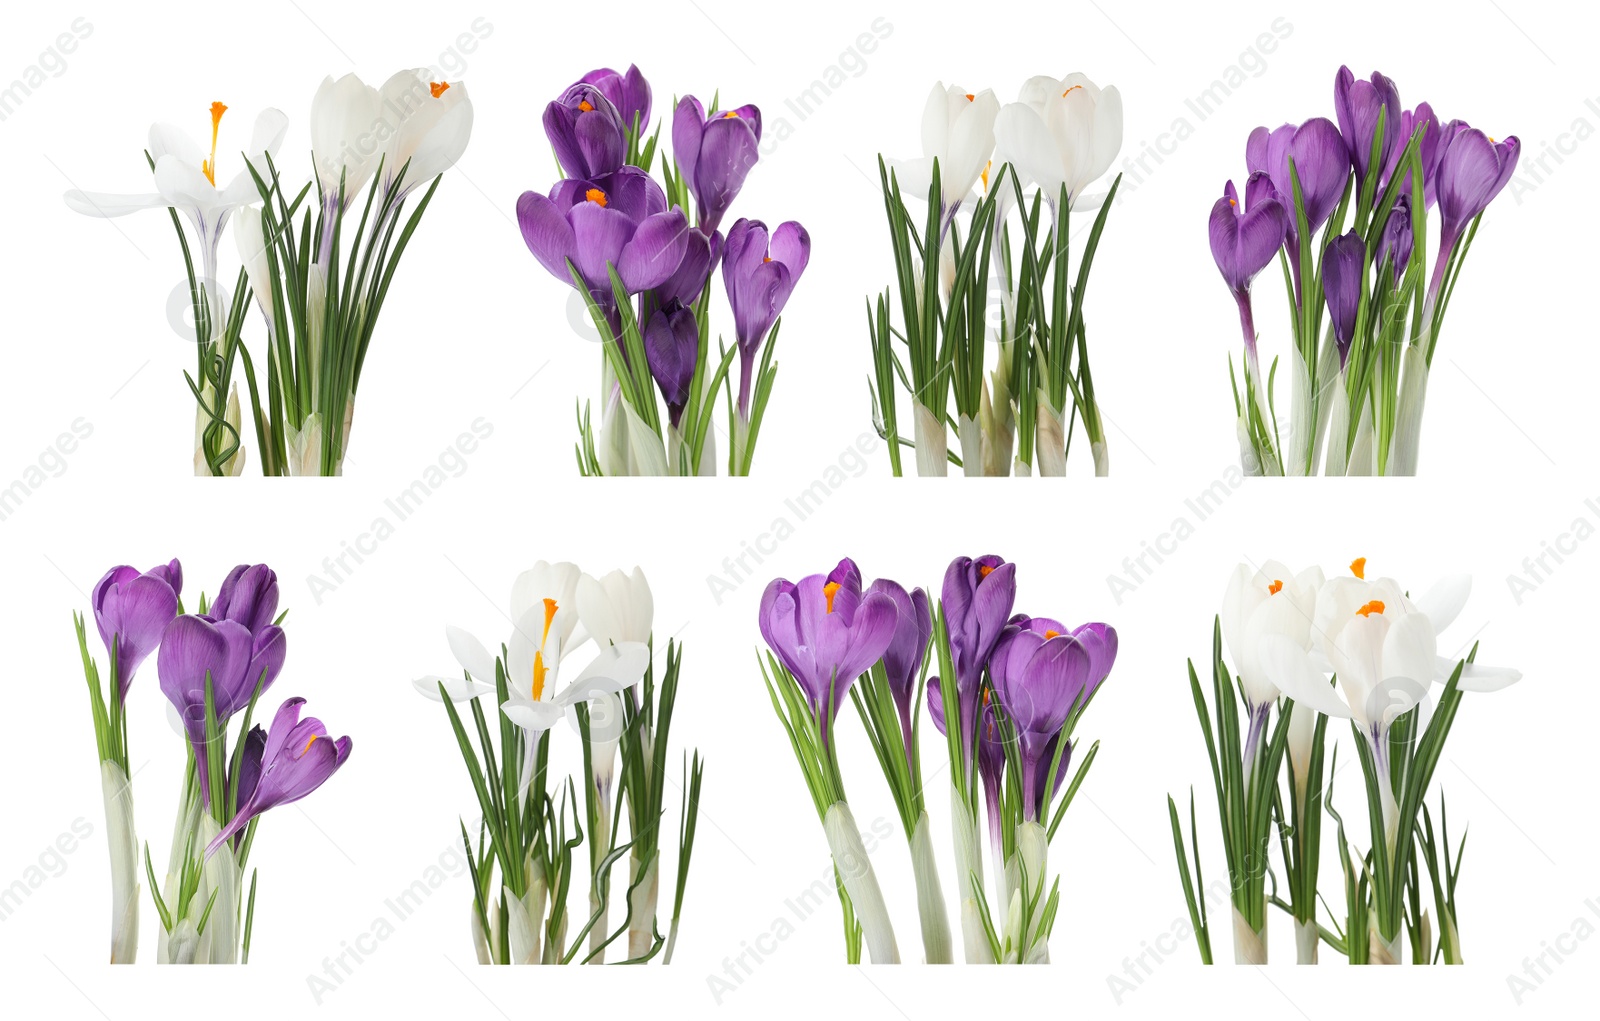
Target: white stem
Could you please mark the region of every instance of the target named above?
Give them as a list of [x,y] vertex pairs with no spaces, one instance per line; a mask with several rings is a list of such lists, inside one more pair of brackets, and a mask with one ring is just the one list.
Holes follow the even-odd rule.
[[[589,899],[591,917],[598,909],[599,915],[589,933],[589,948],[592,955],[588,962],[597,965],[604,964],[605,955],[602,946],[609,932],[610,890],[603,906],[600,901],[599,890],[601,875],[591,876]],[[593,847],[598,848],[602,857],[610,851],[611,804],[609,781],[603,785],[596,782],[597,814]]]
[[1347,447],[1349,424],[1349,401],[1345,385],[1345,376],[1341,373],[1339,385],[1328,401],[1331,406],[1329,436],[1326,454],[1325,473],[1328,477],[1347,475],[1348,464]]
[[942,418],[919,402],[913,402],[914,414],[914,436],[918,476],[935,476],[942,477],[948,475],[947,444],[947,432]]
[[909,840],[924,950],[925,964],[953,964],[952,939],[934,853],[928,814],[923,811]]
[[979,421],[960,414],[958,418],[958,435],[961,447],[964,477],[978,477],[984,475],[983,438]]
[[1065,427],[1064,412],[1054,409],[1042,389],[1037,395],[1037,427],[1034,441],[1035,465],[1040,477],[1061,477],[1065,475]]
[[[629,931],[629,959],[639,958],[648,953],[654,940],[654,927],[659,888],[659,853],[651,858],[645,880],[639,884],[630,896],[630,908],[632,915]],[[630,889],[638,876],[638,860],[630,857]]]
[[1094,461],[1095,473],[1097,477],[1109,477],[1109,455],[1106,442],[1102,439],[1091,443],[1091,453]]
[[1318,925],[1314,916],[1304,923],[1296,921],[1294,926],[1297,952],[1297,965],[1313,965],[1318,963],[1318,951],[1320,940]]
[[966,963],[994,963],[993,951],[983,923],[982,910],[972,886],[974,882],[981,884],[982,859],[976,815],[970,810],[959,787],[951,785],[952,823],[958,892]]
[[1043,826],[1035,821],[1025,821],[1016,828],[1016,857],[1018,861],[1018,893],[1033,905],[1025,933],[1019,930],[1010,934],[1020,960],[1025,963],[1044,963],[1048,961],[1047,933],[1040,930],[1040,914],[1044,907],[1045,875],[1047,870],[1048,836]]
[[475,897],[469,904],[471,935],[477,961],[481,965],[488,965],[492,963],[488,940],[488,934],[484,932]]
[[1390,447],[1387,474],[1409,476],[1416,475],[1421,427],[1429,373],[1423,342],[1407,347],[1402,362],[1402,381],[1398,397],[1395,430]]
[[1233,922],[1235,957],[1235,964],[1264,965],[1268,961],[1267,938],[1268,925],[1264,918],[1260,930],[1256,931],[1237,908],[1233,909]]
[[835,866],[850,898],[873,964],[900,963],[899,954],[885,902],[855,821],[846,802],[840,800],[829,807],[824,816],[823,825]]
[[100,764],[112,882],[112,926],[110,960],[111,964],[134,964],[137,952],[140,885],[138,881],[138,842],[135,830],[133,801],[130,781],[118,764],[107,759]]
[[741,412],[735,411],[733,418],[733,468],[729,475],[745,475],[744,466],[748,448],[750,423]]
[[1377,925],[1373,924],[1370,930],[1370,965],[1400,965],[1403,958],[1402,934],[1398,933],[1392,941],[1385,941]]

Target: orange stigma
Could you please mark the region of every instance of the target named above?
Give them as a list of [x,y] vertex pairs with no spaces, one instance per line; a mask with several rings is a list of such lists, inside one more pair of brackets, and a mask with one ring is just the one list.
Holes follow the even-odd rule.
[[774,260],[769,256],[764,256],[763,263],[769,263]]
[[1382,615],[1385,610],[1385,604],[1379,600],[1371,600],[1356,611],[1358,615],[1365,617],[1369,616],[1374,613]]
[[212,124],[212,142],[210,159],[202,162],[202,171],[210,183],[215,187],[215,166],[216,148],[220,123],[223,115],[228,108],[225,104],[218,101],[212,104],[210,109]]
[[824,587],[824,593],[826,601],[826,613],[831,614],[834,608],[834,599],[841,586],[838,582],[827,582]]
[[1275,580],[1269,584],[1269,594],[1275,595],[1281,591],[1283,587],[1283,582],[1280,580]]
[[592,112],[594,109],[593,105],[586,100],[580,102],[578,109],[582,112]]
[[1044,633],[1044,637],[1047,641],[1061,635],[1061,633],[1052,629],[1047,629]]
[[987,565],[979,565],[979,573],[980,579],[985,578],[996,569],[994,567]]
[[1230,197],[1228,200],[1230,207],[1237,207],[1238,204],[1236,200]]
[[[531,689],[531,694],[534,701],[541,700],[547,673],[547,669],[543,657],[543,648],[535,652]],[[547,597],[544,601],[545,618],[541,641],[541,645],[548,642],[549,631],[558,608],[557,601]]]
[[444,92],[450,88],[449,82],[430,82],[430,91],[432,98],[438,99]]
[[602,207],[606,207],[609,203],[606,195],[601,189],[595,188],[590,188],[585,193],[585,198],[589,201],[597,204]]
[[1350,569],[1354,576],[1364,580],[1364,574],[1367,558],[1363,557],[1358,557],[1350,563]]
[[1074,85],[1065,90],[1062,94],[1063,98],[1070,94],[1071,92],[1082,88],[1082,85]]
[[740,116],[736,109],[723,114],[723,119],[737,118]]
[[304,756],[309,750],[320,735],[313,734],[307,742],[302,751],[301,755]]
[[967,93],[969,94],[965,94],[965,98],[970,102],[975,101],[975,94]]
[[548,636],[551,625],[558,609],[558,604],[555,599],[547,598],[543,600],[545,613],[544,627],[541,644],[548,641]]

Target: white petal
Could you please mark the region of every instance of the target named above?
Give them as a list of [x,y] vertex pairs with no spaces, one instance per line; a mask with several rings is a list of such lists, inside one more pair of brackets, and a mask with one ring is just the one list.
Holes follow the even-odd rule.
[[1442,633],[1456,619],[1468,600],[1471,589],[1471,575],[1459,574],[1441,579],[1416,601],[1417,608],[1427,615],[1437,633]]
[[86,192],[78,190],[65,192],[64,198],[68,207],[81,214],[105,218],[119,217],[140,210],[165,207],[169,202],[159,194],[128,195]]
[[163,156],[172,155],[181,162],[198,167],[207,154],[192,138],[187,132],[169,123],[158,123],[151,126],[148,138],[148,149],[151,160],[158,162]]
[[1297,704],[1307,706],[1330,717],[1345,719],[1352,718],[1352,711],[1329,683],[1326,676],[1313,668],[1306,652],[1292,641],[1280,635],[1263,638],[1260,657],[1269,678],[1283,693]]
[[[1472,663],[1465,663],[1458,686],[1461,691],[1493,692],[1517,683],[1522,677],[1521,671],[1511,667],[1503,667]],[[1435,680],[1444,684],[1455,670],[1455,663],[1441,657],[1438,662],[1440,670],[1435,676]]]
[[461,702],[487,694],[493,693],[496,689],[491,685],[465,679],[459,676],[426,675],[412,681],[417,691],[424,696],[434,701],[442,701],[439,692],[440,683],[444,685],[446,693],[452,702]]
[[502,705],[502,712],[515,724],[533,734],[540,734],[552,728],[561,719],[565,712],[564,706],[551,702],[536,702],[528,700],[511,700]]
[[495,679],[495,657],[491,655],[481,641],[461,628],[452,625],[446,627],[446,636],[452,652],[458,663],[474,678],[489,683]]
[[556,698],[557,703],[569,705],[579,700],[613,693],[638,682],[650,664],[649,646],[635,642],[625,642],[604,648]]

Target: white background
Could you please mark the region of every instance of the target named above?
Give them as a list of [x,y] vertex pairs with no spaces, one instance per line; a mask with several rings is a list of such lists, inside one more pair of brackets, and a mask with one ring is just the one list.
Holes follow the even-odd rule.
[[[1582,518],[1600,525],[1587,392],[1596,367],[1592,327],[1569,312],[1592,285],[1593,97],[1589,24],[1563,9],[1471,1],[1447,19],[1430,5],[1043,5],[1027,8],[885,3],[789,7],[703,0],[530,12],[524,5],[165,5],[157,16],[114,5],[33,4],[8,16],[0,79],[19,76],[81,16],[93,31],[1,124],[9,340],[0,391],[0,485],[44,461],[48,479],[0,524],[0,603],[13,701],[0,756],[0,886],[22,878],[80,816],[95,829],[0,927],[9,1003],[23,1016],[146,1017],[168,1009],[438,1011],[519,1017],[575,1009],[775,1016],[931,1016],[966,1009],[1308,1017],[1435,1004],[1502,1015],[1517,1007],[1506,980],[1591,913],[1594,824],[1586,795],[1595,690],[1579,645],[1592,623],[1599,556],[1585,541],[1519,602],[1506,582]],[[813,916],[718,1004],[707,987],[827,865],[819,826],[754,669],[754,606],[767,579],[824,570],[849,553],[865,574],[936,587],[950,556],[993,551],[1020,562],[1019,608],[1119,628],[1122,657],[1080,733],[1103,741],[1100,757],[1051,854],[1066,889],[1050,967],[986,981],[952,970],[843,969],[836,913]],[[1183,659],[1208,655],[1211,617],[1234,562],[1269,558],[1336,571],[1358,554],[1417,592],[1447,571],[1473,571],[1478,587],[1440,651],[1477,637],[1484,661],[1519,665],[1526,680],[1504,693],[1467,697],[1438,774],[1455,826],[1472,825],[1459,899],[1467,969],[1357,973],[1294,968],[1286,919],[1273,918],[1271,967],[1201,969],[1187,942],[1119,1001],[1107,981],[1184,915],[1163,800],[1197,786],[1208,877],[1224,870]],[[575,560],[592,572],[642,563],[655,588],[658,639],[674,633],[689,645],[676,740],[709,756],[701,833],[675,969],[541,978],[470,966],[466,880],[452,880],[318,1005],[306,985],[449,846],[472,797],[441,710],[411,692],[412,676],[453,667],[441,632],[451,622],[498,640],[511,579],[538,558]],[[862,299],[891,276],[873,167],[876,154],[915,155],[921,104],[936,77],[1011,98],[1026,75],[1073,70],[1121,88],[1127,113],[1124,156],[1169,149],[1112,215],[1089,296],[1096,382],[1111,429],[1114,479],[1057,486],[893,483],[868,423]],[[228,102],[220,173],[260,107],[277,104],[292,118],[286,152],[304,155],[309,98],[324,74],[355,70],[370,82],[423,63],[468,83],[477,115],[471,148],[442,186],[396,281],[370,357],[345,479],[320,484],[190,480],[192,411],[179,373],[191,360],[163,307],[182,270],[168,221],[153,213],[109,223],[74,216],[59,200],[67,188],[140,192],[148,123],[168,119],[203,133],[210,101]],[[1339,63],[1395,76],[1403,97],[1524,142],[1523,170],[1485,217],[1435,362],[1419,480],[1251,484],[1230,492],[1204,522],[1186,504],[1236,462],[1225,359],[1238,343],[1235,311],[1206,250],[1204,219],[1254,125],[1332,114],[1331,83]],[[547,101],[588,68],[634,60],[654,83],[658,117],[684,91],[762,106],[769,142],[733,213],[806,224],[814,258],[786,313],[781,370],[752,481],[681,490],[670,483],[577,484],[571,453],[573,400],[595,387],[597,351],[568,326],[568,293],[527,254],[513,220],[516,195],[554,178],[538,115]],[[189,602],[239,561],[272,563],[283,585],[291,654],[275,695],[303,694],[334,733],[354,736],[353,759],[322,791],[263,820],[254,858],[263,870],[251,973],[104,967],[108,883],[91,730],[69,618],[106,567],[183,559]],[[150,664],[131,695],[130,728],[141,836],[163,853],[182,760]],[[853,720],[845,716],[842,758],[857,820],[893,827],[875,858],[907,958],[918,955],[914,902],[891,802]],[[1592,997],[1600,943],[1586,940],[1521,1001],[1523,1013],[1564,1017]],[[481,417],[494,431],[417,513],[402,522],[387,505]],[[785,105],[838,63],[858,71],[803,120]],[[1149,543],[1173,552],[1120,601],[1107,582]],[[1275,282],[1257,300],[1265,352],[1281,351],[1284,320]],[[1236,65],[1247,79],[1204,120],[1188,104]],[[708,580],[749,548],[747,579],[717,599]],[[93,434],[62,461],[44,452],[81,417]],[[373,550],[349,575],[331,579],[324,561],[359,543]],[[785,501],[822,479],[830,493],[804,521]],[[843,56],[880,16],[891,31],[872,53]],[[1359,821],[1358,773],[1340,773],[1341,804]],[[943,786],[933,787],[935,841],[948,854]],[[1256,41],[1280,19],[1290,30],[1269,54]],[[144,902],[145,962],[153,958],[156,917]],[[1322,889],[1339,895],[1330,833]],[[396,527],[376,547],[362,538],[381,516]],[[1225,909],[1217,910],[1217,956],[1229,959]],[[1195,527],[1181,543],[1162,539],[1181,517]],[[1533,172],[1546,143],[1567,151]]]

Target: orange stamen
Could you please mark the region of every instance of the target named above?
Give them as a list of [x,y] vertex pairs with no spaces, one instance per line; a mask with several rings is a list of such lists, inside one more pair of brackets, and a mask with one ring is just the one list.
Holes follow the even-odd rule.
[[1082,88],[1082,85],[1073,85],[1066,90],[1062,94],[1063,98],[1070,94],[1071,92]]
[[585,194],[585,198],[589,201],[597,204],[603,208],[608,205],[608,199],[605,193],[601,189],[595,188],[589,188]]
[[433,98],[439,98],[444,92],[450,88],[449,82],[430,82],[430,91]]
[[1371,600],[1356,611],[1358,615],[1365,617],[1369,616],[1373,613],[1383,614],[1385,610],[1385,605],[1382,601],[1376,600]]
[[975,94],[968,93],[965,98],[970,102],[975,101]]
[[302,757],[306,754],[320,735],[313,734],[307,742],[302,751]]
[[737,118],[741,115],[735,110],[729,111],[723,114],[723,119]]
[[831,614],[833,611],[834,598],[841,586],[838,582],[827,582],[824,587],[824,593],[826,601],[826,613]]
[[551,625],[558,609],[558,604],[555,599],[547,598],[543,600],[545,612],[545,619],[541,644],[548,641],[548,636]]
[[1350,569],[1356,578],[1364,580],[1364,574],[1367,558],[1363,557],[1359,557],[1350,563]]
[[220,123],[223,115],[228,108],[218,100],[212,104],[210,109],[213,133],[210,159],[203,161],[202,166],[203,173],[211,184],[215,187],[215,176],[216,148]]
[[1056,631],[1052,629],[1047,629],[1044,633],[1044,637],[1047,641],[1056,637],[1060,636],[1061,632]]
[[1283,589],[1283,582],[1280,580],[1275,580],[1269,584],[1269,594],[1275,595]]
[[987,565],[979,565],[979,573],[980,579],[985,578],[994,571],[994,567]]
[[1230,207],[1236,207],[1238,204],[1236,200],[1232,198],[1228,199]]
[[989,172],[992,167],[992,160],[987,162],[985,167],[981,174],[982,181],[985,192],[987,192],[989,185]]
[[593,105],[586,100],[580,102],[578,109],[582,112],[592,112],[594,109]]

